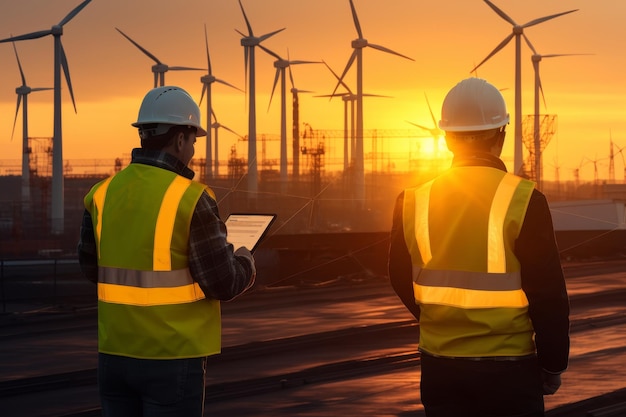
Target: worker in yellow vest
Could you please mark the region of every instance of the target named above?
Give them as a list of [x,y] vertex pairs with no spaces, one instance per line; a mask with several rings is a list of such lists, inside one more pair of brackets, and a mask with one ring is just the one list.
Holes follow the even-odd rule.
[[503,97],[497,88],[480,78],[470,78],[462,81],[450,90],[443,103],[440,127],[445,132],[447,146],[454,155],[452,166],[431,181],[402,191],[395,206],[389,253],[389,276],[393,287],[400,299],[419,322],[421,362],[421,400],[428,417],[544,416],[543,395],[554,394],[561,384],[560,374],[567,369],[569,350],[569,303],[549,208],[545,197],[531,181],[509,173],[500,158],[509,117]]
[[205,185],[192,180],[195,174],[188,166],[193,155],[196,138],[207,134],[200,124],[200,110],[189,94],[179,87],[167,86],[150,90],[143,99],[135,125],[139,132],[142,147],[133,149],[131,164],[119,172],[95,185],[84,199],[85,211],[80,234],[79,261],[84,274],[98,285],[98,339],[99,361],[98,378],[103,417],[160,416],[201,417],[203,413],[206,364],[206,357],[221,352],[220,300],[231,300],[252,287],[256,274],[255,260],[247,248],[239,248],[236,252],[226,239],[226,227],[220,218],[214,192]]

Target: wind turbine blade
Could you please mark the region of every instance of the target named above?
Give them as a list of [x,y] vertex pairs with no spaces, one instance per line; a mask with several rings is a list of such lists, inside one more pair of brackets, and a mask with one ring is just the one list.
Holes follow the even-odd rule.
[[267,48],[260,44],[257,46],[270,55],[274,57],[278,60],[282,61],[283,60],[279,55]]
[[294,61],[288,61],[290,66],[291,65],[307,64],[311,64],[322,63],[319,61],[310,61],[300,60],[296,60]]
[[23,95],[19,94],[17,96],[17,101],[15,114],[12,132],[11,135],[11,141],[12,141],[16,124],[17,119],[21,102],[21,98],[22,96]]
[[26,86],[26,82],[23,70],[21,64],[18,54],[15,44],[15,42],[12,42],[13,47],[17,61],[19,70],[20,72],[22,83],[23,86]]
[[136,42],[133,40],[123,32],[120,29],[116,28],[116,30],[126,38],[139,49],[146,55],[156,62],[158,64],[162,64],[159,59],[140,45]]
[[373,44],[368,43],[368,46],[373,48],[374,49],[378,50],[392,54],[414,61],[414,59],[394,51],[388,48],[379,45]]
[[61,64],[65,75],[66,81],[73,105],[75,112],[76,113],[78,112],[77,111],[73,92],[70,75],[69,68],[65,52],[62,44],[60,44],[60,46]]
[[[534,73],[536,74],[537,80],[537,86],[539,90],[544,104],[544,108],[547,108],[547,104],[545,98],[539,71],[539,60],[537,60],[533,59],[532,61]],[[540,55],[536,54],[534,54],[540,57],[542,57]]]
[[9,42],[25,40],[35,39],[39,38],[52,34],[52,30],[42,30],[44,31],[40,31],[29,33],[30,34],[21,35],[4,39],[0,40],[0,43],[4,43]]
[[43,91],[52,90],[55,88],[31,88],[31,92]]
[[344,76],[345,76],[356,58],[357,52],[358,51],[354,50],[342,74],[338,79],[338,83],[332,93],[333,95],[336,92],[339,85],[343,85],[347,87],[343,81]]
[[542,55],[542,59],[543,58],[562,57],[565,56],[580,56],[589,55],[593,55],[595,54],[582,53],[580,54],[552,54]]
[[429,110],[431,117],[432,120],[435,127],[438,125],[433,112],[427,96],[426,93],[424,93],[425,97]]
[[207,89],[207,86],[204,82],[203,84],[203,89],[202,87],[201,97],[199,102],[199,106],[201,106],[203,99],[205,93]]
[[342,85],[349,91],[347,92],[351,92],[349,88],[334,71],[327,63],[326,61],[322,61],[329,70],[338,81],[340,81],[341,85]]
[[292,72],[291,67],[290,65],[288,68],[289,77],[292,88],[293,89],[295,89],[295,86]]
[[274,35],[286,29],[287,28],[283,28],[278,30],[277,30],[267,34],[263,35],[257,39],[261,42]]
[[204,24],[205,44],[206,48],[206,52],[208,69],[208,74],[211,75],[212,75],[212,70],[210,57],[208,43],[207,29],[206,24]]
[[243,38],[249,37],[237,29],[234,30],[243,37],[245,37]]
[[431,129],[425,126],[420,125],[409,121],[406,122],[414,126],[430,132],[431,130]]
[[392,98],[394,97],[390,96],[374,94],[363,93],[362,96],[365,97],[369,97],[386,98]]
[[484,59],[476,66],[470,71],[470,73],[475,72],[479,67],[493,56],[508,44],[513,37],[515,36],[514,33],[511,33]]
[[271,94],[270,97],[270,99],[268,105],[268,112],[271,105],[272,100],[274,92],[280,76],[280,69],[278,68],[276,68],[275,76]]
[[517,23],[503,11],[500,9],[494,4],[488,0],[484,0],[487,5],[493,10],[502,18],[509,23],[514,26],[517,26]]
[[168,70],[173,71],[191,70],[196,71],[204,71],[207,69],[203,68],[187,67],[182,66],[178,66],[170,67],[168,65]]
[[522,35],[529,48],[530,48],[533,53],[533,54],[537,55],[537,53],[535,49],[530,41],[526,35],[522,31]]
[[67,23],[79,13],[91,0],[85,0],[85,1],[72,10],[58,25],[63,26]]
[[243,140],[245,140],[245,138],[233,130],[226,126],[222,125],[220,125],[220,127],[234,134],[238,137]]
[[246,25],[248,29],[249,36],[254,36],[253,33],[252,28],[250,24],[244,9],[242,4],[241,1],[242,0],[239,0],[239,4],[245,21]]
[[536,25],[545,21],[553,19],[557,17],[578,11],[578,9],[575,9],[559,13],[544,17],[535,19],[521,26],[525,28]]
[[220,83],[222,84],[238,90],[245,93],[245,91],[227,82],[220,79],[215,79],[215,82]]
[[356,11],[355,7],[353,3],[353,0],[350,0],[350,5],[354,23],[358,34],[359,39],[362,39],[363,37],[362,31]]
[[249,69],[249,53],[250,55],[249,47],[245,46],[244,49],[244,54],[245,72],[244,77],[245,75],[245,89],[250,88],[249,83],[248,75]]

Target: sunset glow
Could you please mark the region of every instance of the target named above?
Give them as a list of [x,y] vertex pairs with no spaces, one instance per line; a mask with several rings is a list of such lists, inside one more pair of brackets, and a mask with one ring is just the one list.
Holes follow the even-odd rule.
[[[173,66],[206,67],[204,23],[206,27],[214,76],[245,90],[244,56],[237,31],[246,27],[237,0],[191,0],[183,3],[140,0],[131,2],[94,0],[64,28],[63,45],[68,59],[78,114],[74,113],[66,84],[62,82],[64,160],[124,157],[139,143],[133,127],[143,94],[153,86],[152,61],[114,29],[119,28],[165,63]],[[366,171],[373,164],[393,159],[392,154],[418,152],[431,158],[443,158],[448,151],[440,140],[436,149],[429,133],[407,123],[433,126],[425,94],[438,121],[443,96],[511,32],[511,27],[481,0],[450,0],[435,2],[396,0],[383,3],[354,0],[363,33],[370,43],[380,45],[413,58],[414,62],[370,48],[364,48],[364,93],[386,97],[364,97],[364,130],[380,132],[375,151],[365,142],[365,153],[379,153],[377,161],[365,161]],[[541,113],[556,114],[559,128],[544,152],[545,179],[552,179],[558,166],[561,180],[571,179],[577,167],[582,178],[594,178],[594,163],[581,165],[580,160],[595,161],[602,176],[606,177],[611,139],[617,149],[626,146],[626,82],[624,78],[626,29],[621,22],[626,14],[626,2],[570,0],[563,2],[496,0],[495,4],[521,24],[543,16],[574,9],[579,11],[524,29],[539,54],[594,54],[542,60],[541,77],[546,105],[541,104]],[[348,0],[297,1],[273,0],[271,9],[263,1],[241,0],[256,36],[287,28],[263,42],[268,49],[294,60],[324,61],[340,75],[352,52],[351,41],[357,37]],[[300,93],[300,121],[322,131],[342,132],[344,128],[344,104],[339,96],[332,99],[315,97],[332,93],[337,81],[322,64],[292,66],[295,87],[309,92]],[[0,140],[3,148],[0,161],[21,159],[21,110],[11,139],[16,103],[15,89],[21,82],[12,46],[0,43]],[[49,28],[79,4],[80,0],[7,2],[0,17],[0,39]],[[261,159],[260,134],[280,135],[280,99],[276,91],[269,106],[274,78],[273,57],[259,50],[257,54],[257,148]],[[52,39],[44,38],[15,43],[29,87],[52,87]],[[247,95],[230,87],[214,84],[212,102],[219,123],[243,135],[247,134]],[[502,89],[510,114],[514,116],[514,40],[480,67],[476,74]],[[42,91],[29,94],[29,137],[52,137],[52,91]],[[522,44],[522,115],[533,114],[534,79],[530,49]],[[178,85],[188,90],[196,100],[200,101],[202,71],[170,71],[165,74],[166,84]],[[221,129],[219,156],[225,161],[234,145],[241,156],[246,156],[246,143],[230,132]],[[513,159],[513,126],[511,122],[503,157],[511,170]],[[329,158],[342,159],[341,139],[328,140]],[[412,136],[407,144],[398,145],[388,132],[408,131]],[[291,94],[287,95],[288,140],[291,145]],[[356,90],[355,68],[347,72],[344,82]],[[267,158],[279,158],[275,144],[266,143]],[[615,156],[615,173],[623,172],[623,159]],[[205,155],[205,144],[199,140],[195,158]]]

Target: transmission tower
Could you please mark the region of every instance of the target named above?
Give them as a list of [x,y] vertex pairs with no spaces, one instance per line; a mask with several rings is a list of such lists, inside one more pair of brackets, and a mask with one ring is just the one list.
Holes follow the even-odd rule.
[[[542,189],[543,172],[542,167],[542,156],[543,152],[556,132],[557,126],[557,115],[547,115],[539,115],[540,125],[539,129],[540,141],[540,149],[535,149],[534,132],[534,125],[535,115],[526,115],[522,124],[522,135],[523,143],[528,151],[529,155],[524,164],[523,173],[530,179],[536,182],[539,189]],[[539,162],[539,166],[537,166],[537,159]],[[539,157],[536,158],[537,153]]]

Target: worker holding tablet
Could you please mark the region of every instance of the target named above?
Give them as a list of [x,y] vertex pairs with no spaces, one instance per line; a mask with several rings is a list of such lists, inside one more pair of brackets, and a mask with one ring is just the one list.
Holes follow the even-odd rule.
[[133,150],[131,164],[116,174],[96,184],[83,200],[86,208],[80,234],[79,261],[84,274],[98,285],[99,370],[98,374],[103,416],[141,416],[164,415],[162,410],[168,410],[168,415],[202,417],[205,385],[206,357],[221,352],[220,300],[231,300],[252,287],[256,274],[254,257],[246,247],[235,248],[227,240],[227,229],[219,214],[215,195],[206,185],[193,181],[194,173],[188,166],[193,155],[196,137],[207,135],[200,123],[200,110],[187,92],[180,88],[168,86],[151,89],[143,99],[135,125],[139,132],[142,147]]

